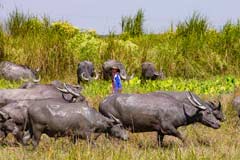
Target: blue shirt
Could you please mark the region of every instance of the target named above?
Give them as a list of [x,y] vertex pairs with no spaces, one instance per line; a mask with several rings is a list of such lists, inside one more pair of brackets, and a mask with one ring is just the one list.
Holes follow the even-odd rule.
[[113,82],[113,87],[114,93],[118,93],[118,90],[121,89],[122,89],[121,79],[119,74],[118,73],[114,75]]

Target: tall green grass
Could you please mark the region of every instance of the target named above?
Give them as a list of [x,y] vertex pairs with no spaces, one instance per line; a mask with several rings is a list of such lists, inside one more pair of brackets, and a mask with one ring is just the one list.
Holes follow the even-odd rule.
[[121,20],[121,24],[122,32],[125,34],[129,35],[133,37],[140,36],[144,33],[143,25],[144,21],[144,13],[142,9],[139,9],[134,17],[130,16],[123,16]]
[[[144,21],[144,12],[140,9],[135,16],[123,19],[122,20],[123,33],[119,35],[111,34],[109,36],[101,37],[96,32],[76,28],[68,22],[62,21],[53,22],[47,17],[40,18],[36,15],[24,14],[15,9],[9,16],[7,21],[2,23],[6,29],[0,28],[0,42],[1,60],[8,60],[16,63],[28,65],[33,68],[40,68],[42,77],[53,79],[60,79],[69,75],[74,76],[76,73],[77,65],[80,61],[89,60],[93,62],[97,71],[101,71],[103,62],[109,59],[115,59],[121,61],[126,67],[128,74],[135,72],[138,77],[141,73],[141,63],[145,61],[152,61],[156,66],[157,70],[163,69],[164,73],[169,77],[199,78],[204,79],[213,76],[230,74],[240,76],[239,67],[240,25],[239,21],[236,23],[227,22],[222,29],[218,31],[211,26],[207,18],[198,13],[195,13],[184,21],[177,24],[175,31],[172,25],[170,30],[160,34],[150,34],[144,33],[143,23]],[[128,26],[128,18],[132,24]],[[133,28],[128,30],[127,27]],[[131,35],[136,34],[136,36]]]

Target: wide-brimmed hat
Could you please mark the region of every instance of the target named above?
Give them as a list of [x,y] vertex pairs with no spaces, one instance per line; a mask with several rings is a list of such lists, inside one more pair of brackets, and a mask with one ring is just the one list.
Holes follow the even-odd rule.
[[112,66],[111,68],[112,70],[115,69],[119,71],[120,71],[119,67],[117,66]]

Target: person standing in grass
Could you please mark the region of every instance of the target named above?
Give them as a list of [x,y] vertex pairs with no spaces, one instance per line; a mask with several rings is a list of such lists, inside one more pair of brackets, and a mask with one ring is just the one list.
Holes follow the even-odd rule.
[[120,70],[117,66],[113,66],[112,69],[112,92],[113,94],[117,94],[122,92],[122,87],[120,75]]

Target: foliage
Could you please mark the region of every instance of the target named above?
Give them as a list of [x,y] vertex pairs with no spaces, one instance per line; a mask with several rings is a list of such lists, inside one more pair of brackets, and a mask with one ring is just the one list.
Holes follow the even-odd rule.
[[122,17],[121,24],[123,34],[128,34],[133,37],[142,35],[143,33],[143,27],[144,17],[144,13],[142,9],[140,9],[136,12],[138,13],[133,17],[129,16],[126,16]]
[[195,12],[191,15],[193,16],[183,22],[180,22],[177,26],[176,32],[177,34],[182,36],[183,37],[187,37],[193,35],[195,35],[199,37],[205,35],[209,27],[208,25],[208,21],[206,17],[201,16],[199,13]]
[[91,61],[95,64],[101,63],[99,61],[101,58],[101,54],[107,44],[102,40],[98,38],[97,38],[95,34],[91,32],[86,31],[84,32],[80,32],[66,42],[66,48],[69,53],[73,53],[71,54],[74,55],[74,59],[78,60],[79,62],[82,61],[87,60]]
[[51,29],[55,32],[68,39],[68,38],[72,38],[74,36],[78,33],[79,33],[79,29],[70,24],[71,23],[59,21],[57,22],[53,22],[51,25]]
[[0,32],[0,41],[5,42],[0,45],[2,56],[1,60],[8,60],[16,63],[28,65],[33,68],[41,68],[41,74],[48,78],[61,78],[65,75],[73,75],[79,62],[85,60],[89,60],[93,62],[97,70],[100,71],[103,62],[109,59],[115,59],[121,61],[125,66],[128,72],[134,72],[138,77],[141,73],[141,63],[145,61],[153,62],[158,70],[162,69],[166,76],[176,77],[205,79],[212,76],[221,75],[239,75],[240,64],[239,59],[240,42],[239,37],[240,32],[239,21],[235,24],[228,21],[220,32],[210,27],[207,18],[195,12],[191,17],[178,24],[175,31],[172,25],[169,31],[159,34],[143,34],[142,28],[144,17],[143,11],[139,10],[136,16],[127,18],[131,19],[131,23],[123,20],[122,27],[130,30],[119,35],[113,34],[104,37],[100,36],[94,31],[79,29],[65,21],[61,21],[51,22],[48,17],[39,18],[36,16],[23,14],[17,10],[10,14],[6,24],[5,22],[7,32],[3,31]]

